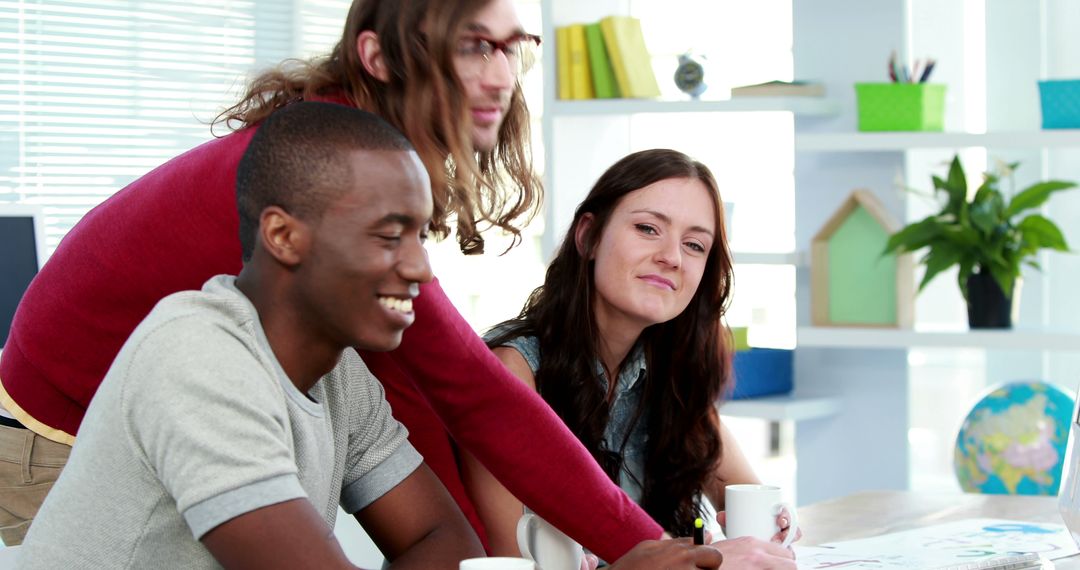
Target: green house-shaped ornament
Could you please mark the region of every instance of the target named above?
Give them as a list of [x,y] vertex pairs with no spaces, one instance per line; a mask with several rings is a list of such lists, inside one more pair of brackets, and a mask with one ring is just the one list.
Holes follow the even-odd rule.
[[891,234],[899,230],[901,226],[888,212],[874,194],[866,190],[855,190],[814,237],[811,246],[811,310],[813,326],[853,326],[910,328],[913,322],[914,304],[913,264],[910,255],[881,255]]

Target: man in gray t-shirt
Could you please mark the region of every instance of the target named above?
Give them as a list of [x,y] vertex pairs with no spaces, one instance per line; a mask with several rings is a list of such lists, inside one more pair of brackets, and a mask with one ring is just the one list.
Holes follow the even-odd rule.
[[396,568],[456,568],[459,559],[484,555],[478,539],[451,498],[406,439],[407,431],[392,417],[382,389],[352,348],[392,350],[413,318],[411,300],[432,276],[423,247],[432,208],[428,175],[406,139],[374,115],[334,104],[294,103],[275,113],[258,129],[239,164],[237,191],[245,266],[238,277],[216,276],[199,291],[178,292],[163,299],[127,340],[89,407],[69,463],[35,520],[20,555],[23,568],[147,568],[164,567],[351,568],[331,532],[338,505],[356,516]]

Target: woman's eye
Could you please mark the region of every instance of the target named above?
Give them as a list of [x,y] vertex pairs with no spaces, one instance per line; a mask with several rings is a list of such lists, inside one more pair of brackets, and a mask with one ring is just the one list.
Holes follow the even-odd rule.
[[635,228],[639,231],[646,234],[654,235],[658,233],[656,229],[652,226],[647,224],[635,224]]
[[696,242],[686,242],[686,246],[692,250],[699,253],[705,253],[705,249],[704,246]]

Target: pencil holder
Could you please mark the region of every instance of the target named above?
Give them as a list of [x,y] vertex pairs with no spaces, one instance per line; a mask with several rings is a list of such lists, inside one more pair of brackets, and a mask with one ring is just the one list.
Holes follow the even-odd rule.
[[1042,128],[1047,129],[1061,129],[1080,128],[1080,80],[1050,80],[1038,81],[1042,115]]
[[863,131],[943,131],[944,111],[945,84],[899,83],[857,83],[855,87],[858,111],[858,130]]

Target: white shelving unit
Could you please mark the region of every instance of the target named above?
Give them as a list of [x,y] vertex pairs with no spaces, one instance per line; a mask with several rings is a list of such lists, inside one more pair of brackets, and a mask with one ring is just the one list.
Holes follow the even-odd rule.
[[[1072,76],[1080,75],[1080,59],[1071,33],[1080,23],[1075,19],[1048,19],[1038,11],[1068,6],[1057,0],[1034,4],[1000,0],[985,0],[987,56],[982,71],[989,100],[982,111],[987,132],[901,133],[855,133],[854,83],[882,76],[889,52],[918,49],[911,56],[931,54],[943,62],[934,78],[950,85],[947,107],[955,115],[964,97],[965,66],[981,65],[964,56],[971,39],[959,32],[972,3],[944,3],[886,0],[859,3],[848,0],[792,0],[794,76],[822,82],[833,98],[752,98],[694,101],[557,101],[555,66],[545,65],[544,118],[546,211],[544,252],[550,256],[588,186],[605,168],[630,151],[630,117],[641,114],[741,112],[788,112],[795,116],[795,251],[780,253],[735,252],[736,263],[795,266],[798,324],[809,324],[809,275],[806,254],[812,237],[852,188],[873,188],[898,219],[907,218],[907,204],[895,189],[897,178],[913,168],[912,154],[971,148],[1007,149],[1006,158],[1024,160],[1032,176],[1046,177],[1039,168],[1048,149],[1080,148],[1080,130],[1039,131],[1034,96],[1035,79],[1062,67],[1046,64],[1046,53],[1057,53],[1065,61],[1077,60]],[[797,328],[795,386],[792,395],[724,403],[721,414],[778,421],[796,421],[797,501],[804,504],[870,489],[906,489],[910,487],[908,350],[915,347],[982,348],[991,353],[1010,351],[1080,350],[1080,333],[1024,331],[1005,332],[907,331]],[[630,13],[630,0],[542,0],[545,38],[555,38],[555,26],[596,20],[614,13]],[[1042,308],[1053,292],[1036,281],[1023,294]],[[544,61],[555,61],[554,42],[544,42]],[[1045,41],[1045,33],[1057,33],[1057,43]],[[960,132],[954,115],[946,127]],[[1043,56],[1043,66],[1030,64]]]
[[[1059,177],[1076,180],[1075,169],[1063,176],[1054,171],[1054,157],[1080,147],[1080,130],[1039,130],[1039,105],[1036,80],[1046,77],[1070,77],[1080,73],[1077,43],[1065,29],[1080,20],[1077,7],[1064,2],[1022,3],[994,0],[976,3],[942,3],[895,0],[855,3],[843,0],[793,1],[795,76],[819,80],[843,102],[841,114],[833,120],[808,122],[796,119],[796,248],[806,248],[813,235],[853,188],[872,188],[898,220],[910,219],[905,194],[896,190],[898,181],[925,187],[929,180],[927,168],[964,149],[987,149],[994,159],[1023,162],[1016,188],[1034,181]],[[1080,351],[1072,289],[1068,284],[1078,278],[1064,261],[1045,274],[1025,276],[1020,325],[1037,326],[1044,330],[987,331],[893,330],[857,328],[814,328],[809,325],[809,271],[799,266],[797,290],[798,320],[794,395],[835,395],[843,398],[843,406],[835,415],[797,425],[798,502],[812,502],[870,489],[907,489],[911,485],[909,435],[912,399],[908,355],[911,348],[983,349],[988,383],[1022,376],[1046,375],[1049,361]],[[893,51],[913,57],[931,55],[950,64],[935,70],[934,82],[948,84],[946,132],[857,133],[853,84],[883,76],[885,58]],[[1069,221],[1077,220],[1077,206],[1051,216],[1069,233]],[[982,28],[974,36],[954,31],[971,26]],[[980,132],[965,132],[965,124]]]

